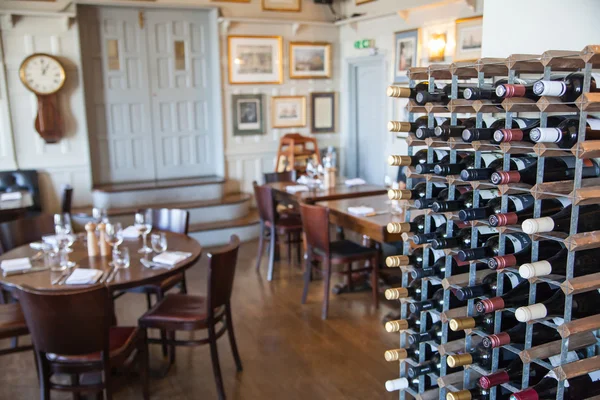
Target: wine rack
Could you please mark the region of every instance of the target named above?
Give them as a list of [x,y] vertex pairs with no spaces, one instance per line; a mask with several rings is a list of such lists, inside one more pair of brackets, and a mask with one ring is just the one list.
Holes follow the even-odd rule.
[[[414,88],[419,81],[429,81],[429,91],[435,90],[435,82],[441,80],[451,84],[451,99],[447,105],[428,103],[421,107],[412,99],[408,101],[409,122],[414,122],[417,114],[427,115],[429,128],[434,128],[434,117],[442,114],[450,117],[450,125],[457,125],[459,114],[469,113],[476,116],[476,128],[481,128],[484,116],[491,114],[506,119],[506,127],[510,129],[512,119],[524,112],[539,114],[541,128],[546,127],[548,113],[577,114],[580,118],[578,143],[570,149],[562,149],[551,143],[509,142],[498,144],[487,141],[464,142],[459,138],[451,138],[446,141],[430,138],[419,140],[412,135],[408,137],[408,155],[413,156],[415,147],[427,147],[427,163],[433,163],[435,149],[449,150],[450,163],[457,163],[457,150],[474,152],[475,168],[480,168],[482,154],[496,152],[502,155],[504,171],[509,171],[511,156],[534,153],[538,156],[536,185],[521,184],[495,185],[485,182],[464,182],[457,176],[418,175],[412,167],[407,167],[407,189],[412,189],[414,178],[425,178],[427,198],[431,197],[433,182],[445,182],[449,189],[448,200],[454,200],[456,185],[471,185],[474,192],[474,208],[478,207],[478,190],[497,188],[502,198],[502,213],[508,209],[508,195],[530,193],[534,198],[534,218],[541,217],[541,200],[556,197],[568,198],[573,205],[569,234],[543,233],[532,235],[531,260],[537,261],[540,240],[561,241],[568,250],[566,277],[550,275],[530,279],[529,305],[536,303],[536,285],[542,281],[562,289],[566,296],[563,322],[557,325],[551,320],[536,320],[527,324],[524,349],[509,345],[493,349],[491,369],[485,370],[474,364],[459,372],[447,374],[447,356],[473,349],[487,333],[475,329],[467,330],[464,340],[448,342],[449,320],[455,317],[475,315],[473,299],[468,300],[466,307],[449,309],[451,291],[462,286],[474,285],[480,278],[474,262],[470,263],[468,274],[457,275],[452,273],[452,257],[446,257],[445,280],[434,277],[422,279],[421,300],[429,298],[427,280],[433,280],[444,285],[444,312],[424,311],[420,312],[420,331],[426,332],[426,312],[437,314],[442,322],[442,344],[437,346],[441,356],[440,374],[432,373],[428,376],[439,384],[437,388],[425,390],[425,376],[420,376],[417,390],[409,387],[400,391],[399,398],[434,399],[446,399],[447,393],[474,388],[477,378],[498,370],[500,349],[518,354],[524,364],[521,385],[502,384],[512,393],[529,387],[529,367],[535,363],[555,372],[558,378],[557,399],[562,400],[564,396],[565,380],[600,368],[600,356],[597,356],[598,341],[594,333],[600,329],[600,315],[575,320],[571,318],[572,295],[598,289],[600,285],[600,273],[573,278],[576,251],[600,247],[600,231],[577,233],[579,206],[600,203],[600,178],[582,179],[583,158],[600,157],[600,141],[585,141],[586,121],[589,112],[600,112],[600,93],[589,93],[592,69],[600,67],[600,45],[589,45],[581,51],[548,51],[540,55],[518,54],[503,58],[484,58],[474,61],[414,68],[408,71],[409,87]],[[573,103],[563,103],[558,98],[542,97],[537,101],[526,98],[509,98],[496,105],[488,100],[466,100],[457,97],[459,81],[474,81],[479,86],[491,83],[499,77],[507,77],[509,84],[524,75],[549,80],[553,72],[567,73],[577,71],[584,72],[584,94]],[[576,156],[575,175],[573,181],[544,182],[544,157],[565,155]],[[561,340],[533,347],[532,337],[534,324],[543,324],[558,330]],[[574,348],[584,348],[589,358],[567,363],[567,352]],[[500,255],[504,255],[505,247],[503,235],[510,232],[522,232],[520,226],[498,227],[500,238]],[[516,271],[514,267],[498,270],[497,296],[504,294],[502,274]],[[409,202],[404,202],[405,221],[410,222],[416,211]],[[494,333],[501,332],[502,311],[495,311]],[[420,342],[419,347],[419,364],[425,361],[425,347],[434,342]],[[400,377],[406,377],[406,366],[416,364],[408,358],[400,363]],[[410,267],[402,267],[402,284],[405,288],[409,282]],[[401,318],[407,318],[409,300],[400,302]],[[432,210],[426,210],[425,233],[430,233]],[[400,331],[400,348],[408,347],[407,331]],[[560,354],[560,365],[554,366],[546,361],[550,355]],[[414,248],[405,240],[402,254],[409,255]],[[423,267],[432,266],[426,250],[423,254]],[[498,387],[491,387],[490,400],[496,400]],[[478,230],[473,228],[471,241],[476,247]],[[471,221],[472,227],[484,225],[488,221]],[[457,219],[456,213],[444,213],[448,220]],[[447,223],[447,235],[452,236],[453,224]],[[453,251],[445,250],[446,255],[454,255]],[[504,313],[516,311],[508,308]]]

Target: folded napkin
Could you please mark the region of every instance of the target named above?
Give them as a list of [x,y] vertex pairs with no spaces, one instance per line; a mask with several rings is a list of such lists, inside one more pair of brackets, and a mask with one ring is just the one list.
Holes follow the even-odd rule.
[[67,279],[64,284],[80,285],[83,284],[91,284],[96,283],[103,273],[103,271],[95,269],[90,269],[76,268]]
[[0,264],[0,268],[5,272],[21,271],[22,270],[31,269],[32,267],[31,262],[29,258],[17,258],[19,259],[3,260]]
[[366,181],[360,178],[355,178],[353,179],[347,179],[345,182],[346,186],[355,186],[362,185],[366,184]]
[[370,207],[363,206],[360,206],[356,207],[348,207],[348,212],[353,215],[360,216],[366,216],[375,212],[374,208]]
[[23,196],[24,195],[20,192],[9,192],[5,193],[0,193],[0,201],[5,201],[20,200]]
[[183,252],[175,251],[167,251],[153,257],[153,261],[157,263],[170,265],[174,265],[184,260],[192,255],[192,253]]
[[291,186],[286,186],[286,191],[290,193],[294,193],[307,191],[310,189],[306,186],[304,185],[289,185]]
[[128,226],[127,228],[123,229],[122,234],[124,239],[137,239],[140,235],[140,233],[138,229],[134,226]]

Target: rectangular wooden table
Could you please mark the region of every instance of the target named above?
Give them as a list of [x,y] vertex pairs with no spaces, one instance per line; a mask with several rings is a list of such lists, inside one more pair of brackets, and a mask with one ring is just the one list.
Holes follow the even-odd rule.
[[[362,235],[367,235],[373,240],[380,243],[388,243],[402,240],[401,234],[392,234],[387,231],[387,224],[390,222],[404,222],[404,215],[393,215],[389,212],[390,206],[387,202],[389,200],[386,194],[374,196],[328,201],[321,201],[316,204],[326,207],[330,210],[330,223],[342,228],[356,232]],[[371,207],[379,214],[371,216],[360,216],[354,215],[348,212],[348,207],[358,207],[360,206]]]
[[368,196],[380,195],[387,193],[387,190],[382,186],[368,184],[349,187],[342,182],[330,189],[319,189],[302,192],[290,193],[285,190],[287,186],[297,185],[293,182],[277,182],[268,184],[274,192],[275,197],[279,200],[284,200],[299,203],[313,204],[320,201],[325,201],[347,199]]

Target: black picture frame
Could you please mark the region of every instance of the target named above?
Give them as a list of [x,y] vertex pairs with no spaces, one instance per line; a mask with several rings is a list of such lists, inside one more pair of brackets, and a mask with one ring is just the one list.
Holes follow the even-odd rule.
[[265,133],[265,121],[264,98],[263,94],[237,94],[232,96],[232,119],[233,135],[238,136],[261,135]]
[[[334,133],[336,130],[336,92],[315,92],[310,95],[311,101],[311,133]],[[318,104],[316,103],[322,103],[329,100],[330,104],[324,106],[327,108],[323,108],[323,104]],[[324,119],[329,119],[328,123],[323,124]],[[316,108],[319,105],[319,109]]]

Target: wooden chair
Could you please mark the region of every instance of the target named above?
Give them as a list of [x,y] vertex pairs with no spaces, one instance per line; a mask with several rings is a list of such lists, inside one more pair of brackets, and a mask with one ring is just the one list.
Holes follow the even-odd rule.
[[[107,400],[111,400],[113,388],[112,371],[116,369],[129,368],[138,358],[144,399],[149,399],[148,382],[148,356],[145,341],[145,331],[134,327],[110,327],[113,320],[113,310],[109,289],[103,285],[97,285],[90,288],[71,291],[39,291],[27,288],[19,289],[18,296],[32,337],[40,382],[40,399],[50,399],[50,390],[70,392],[77,396],[82,393],[100,393],[104,391]],[[101,372],[102,380],[98,383],[80,383],[80,375],[88,372]],[[58,383],[51,381],[52,374],[69,374],[72,384]]]
[[282,182],[296,182],[296,170],[290,170],[285,172],[263,173],[265,184],[269,183]]
[[[329,210],[323,207],[300,204],[302,221],[307,243],[307,253],[306,268],[304,274],[304,287],[302,295],[302,305],[306,302],[309,284],[311,280],[313,261],[320,262],[325,275],[324,290],[324,298],[322,312],[322,318],[327,320],[330,291],[330,283],[332,272],[332,265],[341,264],[347,264],[347,268],[344,273],[350,280],[353,273],[371,270],[371,281],[373,300],[376,308],[379,308],[378,293],[379,250],[365,247],[348,240],[342,240],[330,242],[329,227]],[[352,268],[352,263],[357,261],[369,261],[371,266],[354,270]]]
[[2,355],[31,350],[34,347],[30,345],[20,346],[18,343],[18,337],[29,334],[29,332],[20,305],[17,303],[13,303],[9,304],[0,304],[0,340],[5,339],[11,339],[11,344],[9,348],[0,349],[0,355]]
[[0,255],[22,245],[41,240],[42,236],[51,235],[55,232],[53,215],[49,214],[40,214],[38,216],[0,223]]
[[[206,297],[186,294],[169,294],[139,319],[139,326],[145,329],[154,328],[168,331],[170,350],[169,365],[173,364],[175,360],[175,345],[189,346],[210,345],[213,369],[219,399],[225,399],[225,394],[222,379],[217,347],[217,339],[227,331],[238,372],[243,370],[234,334],[230,301],[232,293],[239,245],[239,238],[233,234],[228,245],[214,252],[208,254],[209,260]],[[196,340],[175,340],[175,331],[207,330],[208,337]],[[149,339],[148,343],[163,343],[159,340]],[[219,322],[222,326],[217,330]]]
[[62,214],[67,214],[71,215],[72,208],[72,204],[73,188],[70,184],[65,184],[62,188],[63,194],[62,192],[61,206],[61,210]]
[[[259,186],[254,182],[254,190],[260,221],[260,231],[258,252],[256,266],[256,270],[259,270],[264,249],[265,238],[267,231],[269,234],[269,263],[267,277],[270,282],[273,277],[276,243],[278,234],[287,235],[288,243],[288,262],[291,262],[291,246],[294,241],[297,245],[297,254],[298,262],[300,262],[302,235],[302,221],[292,215],[285,218],[280,218],[276,210],[271,188],[267,185]],[[294,240],[291,236],[295,236]]]

